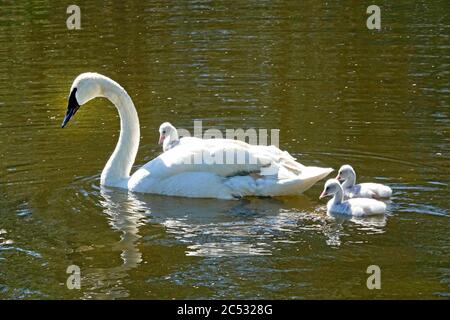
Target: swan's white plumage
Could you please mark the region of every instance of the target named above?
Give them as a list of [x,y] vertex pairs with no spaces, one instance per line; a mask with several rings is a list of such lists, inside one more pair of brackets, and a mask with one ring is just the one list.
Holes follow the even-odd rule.
[[344,196],[347,198],[373,198],[377,199],[384,198],[390,198],[392,194],[392,189],[385,185],[377,183],[364,183],[356,184],[356,173],[353,168],[349,165],[343,165],[339,170],[337,178],[339,181],[343,181],[342,183],[342,187],[344,191]]
[[[295,161],[293,157],[275,147],[253,146],[237,140],[219,139],[200,140],[189,143],[181,144],[165,152],[136,171],[129,181],[129,189],[133,191],[197,197],[210,197],[228,199],[249,196],[284,196],[301,194],[319,180],[327,176],[333,170],[329,168],[307,167]],[[248,161],[241,164],[236,161],[232,164],[226,162],[227,155],[239,155],[246,159],[254,159],[253,163]],[[207,162],[216,158],[215,163]],[[217,159],[223,159],[222,165]],[[255,177],[249,173],[256,173]],[[200,160],[197,164],[194,160]]]
[[322,192],[321,198],[325,196],[333,195],[332,199],[328,201],[327,206],[327,212],[331,214],[340,214],[354,216],[364,216],[384,214],[386,211],[386,204],[380,201],[374,199],[364,198],[355,198],[349,199],[344,201],[344,195],[342,187],[337,179],[329,179],[325,184],[323,194]]
[[[273,146],[253,146],[241,141],[225,139],[213,139],[205,140],[193,138],[187,143],[181,143],[147,163],[130,176],[130,172],[137,152],[140,137],[139,122],[135,108],[129,96],[123,88],[111,79],[95,73],[85,73],[76,78],[71,89],[77,88],[76,99],[80,105],[98,96],[107,98],[114,103],[119,113],[121,125],[121,133],[115,149],[102,172],[101,179],[102,185],[127,189],[131,191],[176,196],[229,199],[246,196],[277,196],[298,195],[332,172],[332,168],[307,167],[299,163],[290,155]],[[248,161],[235,161],[231,164],[227,160],[227,155],[242,156]],[[221,164],[216,159],[222,159],[225,164]]]
[[376,199],[385,198],[390,198],[392,194],[392,189],[389,187],[381,184],[375,183],[361,183],[353,186],[347,187],[344,189],[346,198],[372,198]]
[[342,214],[356,216],[363,216],[384,214],[386,210],[386,205],[382,202],[374,199],[364,198],[352,198],[354,199],[349,199],[339,204],[335,204],[332,199],[327,202],[327,208],[330,213]]

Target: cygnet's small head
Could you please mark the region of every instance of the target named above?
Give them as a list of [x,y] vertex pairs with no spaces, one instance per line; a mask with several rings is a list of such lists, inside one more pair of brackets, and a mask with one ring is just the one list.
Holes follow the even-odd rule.
[[323,191],[320,196],[319,199],[321,199],[327,196],[331,196],[335,194],[340,190],[342,190],[342,188],[340,185],[339,181],[335,179],[330,179],[326,181]]
[[176,129],[173,125],[168,122],[165,122],[160,126],[159,131],[160,135],[158,144],[163,144],[165,139],[169,137],[170,138],[175,132],[176,134]]
[[342,166],[341,167],[338,172],[338,174],[336,178],[338,181],[342,182],[346,180],[351,177],[354,177],[356,174],[354,170],[350,165],[347,164]]
[[102,90],[100,84],[99,79],[104,78],[102,75],[95,73],[91,73],[89,72],[80,74],[74,81],[72,85],[70,90],[67,109],[65,117],[62,123],[61,127],[64,128],[80,107],[82,105],[86,103],[90,100],[96,97],[101,96]]

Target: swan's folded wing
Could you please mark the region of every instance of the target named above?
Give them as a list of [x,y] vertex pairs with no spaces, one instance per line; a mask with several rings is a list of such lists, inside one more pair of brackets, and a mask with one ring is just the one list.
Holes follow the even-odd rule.
[[[278,196],[300,194],[333,170],[329,168],[307,167],[295,161],[289,154],[274,147],[267,147],[253,146],[243,143],[236,143],[225,141],[207,141],[203,140],[198,143],[191,143],[178,146],[165,152],[136,171],[129,180],[129,190],[151,192],[148,190],[157,190],[161,194],[193,196],[209,195],[213,194],[226,198],[255,195],[260,196]],[[251,176],[253,172],[258,174]]]
[[261,154],[257,152],[252,152],[251,148],[244,145],[229,143],[214,144],[201,141],[178,146],[169,150],[146,164],[141,168],[148,171],[156,178],[164,178],[184,172],[207,172],[214,173],[220,176],[226,177],[254,172],[259,172],[262,167],[270,166],[272,158],[266,154]]
[[[253,173],[257,174],[254,178],[260,175],[274,181],[269,184],[286,181],[284,193],[289,187],[289,181],[293,179],[299,184],[309,185],[313,181],[320,179],[324,172],[316,172],[310,167],[306,167],[296,161],[288,152],[282,151],[274,146],[259,146],[251,145],[241,141],[228,139],[193,139],[188,143],[179,145],[175,148],[169,150],[142,167],[132,176],[141,179],[150,176],[156,179],[165,179],[189,172],[209,173],[225,178],[248,176]],[[327,168],[325,175],[329,173]]]
[[301,194],[315,184],[315,183],[324,178],[334,170],[332,168],[310,167],[305,166],[302,173],[294,177],[287,177],[284,179],[270,179],[266,178],[257,180],[258,190],[258,195],[271,196],[284,196],[288,195]]
[[355,215],[370,215],[381,214],[385,213],[386,209],[386,204],[380,201],[374,199],[362,198],[353,198],[346,201],[351,205],[352,209],[352,214]]

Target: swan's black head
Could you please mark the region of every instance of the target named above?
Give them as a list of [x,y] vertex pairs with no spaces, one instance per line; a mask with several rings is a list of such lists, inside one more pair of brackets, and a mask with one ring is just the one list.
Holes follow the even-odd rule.
[[76,96],[77,88],[75,87],[70,94],[68,102],[68,105],[65,117],[62,123],[61,128],[64,128],[69,121],[75,113],[76,113],[80,106],[76,98]]

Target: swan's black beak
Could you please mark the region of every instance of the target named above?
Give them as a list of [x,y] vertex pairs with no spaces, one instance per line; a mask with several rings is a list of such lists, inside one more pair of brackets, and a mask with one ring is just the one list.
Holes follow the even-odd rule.
[[77,101],[76,98],[76,94],[77,88],[74,88],[71,93],[69,97],[68,105],[65,117],[62,123],[61,128],[64,128],[69,121],[72,117],[76,113],[80,106]]

